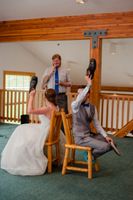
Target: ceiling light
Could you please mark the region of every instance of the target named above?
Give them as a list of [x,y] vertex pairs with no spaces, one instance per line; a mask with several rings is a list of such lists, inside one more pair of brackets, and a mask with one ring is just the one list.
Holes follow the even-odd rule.
[[84,4],[88,1],[86,0],[76,0],[76,3],[80,4]]

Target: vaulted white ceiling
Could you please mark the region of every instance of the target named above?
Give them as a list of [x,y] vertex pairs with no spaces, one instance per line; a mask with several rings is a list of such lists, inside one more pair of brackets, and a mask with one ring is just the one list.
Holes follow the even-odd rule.
[[0,0],[0,21],[5,20],[23,19],[40,18],[48,17],[65,16],[80,15],[87,14],[106,13],[115,12],[132,11],[133,9],[133,0],[86,0],[86,2],[84,5],[78,4],[77,5],[76,0]]

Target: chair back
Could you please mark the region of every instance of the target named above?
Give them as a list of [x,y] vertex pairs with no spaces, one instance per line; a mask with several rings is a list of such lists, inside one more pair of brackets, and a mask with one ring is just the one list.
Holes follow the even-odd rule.
[[47,141],[49,144],[53,144],[55,141],[55,143],[59,140],[60,134],[60,132],[62,121],[61,113],[59,112],[53,111],[50,123],[50,127],[49,134],[47,140]]
[[67,114],[63,111],[61,112],[63,124],[66,137],[66,143],[68,144],[72,144],[73,143],[72,128],[72,114]]

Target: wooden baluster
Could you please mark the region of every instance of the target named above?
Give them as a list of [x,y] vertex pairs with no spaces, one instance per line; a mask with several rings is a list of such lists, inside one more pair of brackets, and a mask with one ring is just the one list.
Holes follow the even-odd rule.
[[113,131],[113,127],[114,115],[114,97],[112,97],[112,103],[111,116],[111,131]]

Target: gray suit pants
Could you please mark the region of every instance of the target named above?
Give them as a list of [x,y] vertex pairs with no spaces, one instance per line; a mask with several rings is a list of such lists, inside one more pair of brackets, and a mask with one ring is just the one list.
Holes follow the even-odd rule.
[[[78,138],[78,143],[75,143],[80,145],[83,146],[88,146],[92,148],[92,153],[95,159],[100,156],[111,150],[112,150],[112,149],[111,145],[107,142],[103,136],[99,134],[95,134],[91,133],[92,134],[88,134],[84,137],[79,138],[81,139]],[[76,139],[77,141],[77,138]]]

